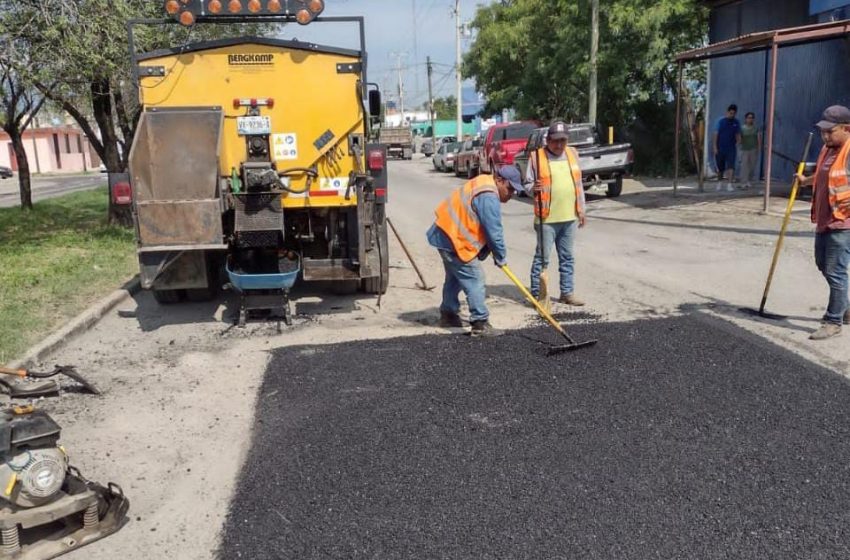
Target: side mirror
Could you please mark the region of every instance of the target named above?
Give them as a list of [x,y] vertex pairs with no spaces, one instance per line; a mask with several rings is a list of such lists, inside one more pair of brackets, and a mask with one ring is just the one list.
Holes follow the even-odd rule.
[[380,90],[374,89],[373,90],[369,90],[368,95],[369,112],[372,117],[380,117],[381,114],[382,102]]

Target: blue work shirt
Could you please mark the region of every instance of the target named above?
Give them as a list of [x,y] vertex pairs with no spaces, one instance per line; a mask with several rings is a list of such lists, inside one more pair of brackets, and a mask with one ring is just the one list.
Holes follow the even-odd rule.
[[717,147],[719,152],[726,152],[736,149],[737,143],[737,138],[741,133],[741,126],[739,121],[735,118],[722,117],[716,124],[715,131],[717,134]]
[[[479,253],[478,258],[484,260],[491,250],[497,265],[506,264],[506,249],[503,228],[501,221],[501,201],[496,193],[486,192],[475,197],[471,203],[484,229],[488,244]],[[455,252],[452,242],[440,228],[434,223],[426,234],[430,245],[440,250]]]

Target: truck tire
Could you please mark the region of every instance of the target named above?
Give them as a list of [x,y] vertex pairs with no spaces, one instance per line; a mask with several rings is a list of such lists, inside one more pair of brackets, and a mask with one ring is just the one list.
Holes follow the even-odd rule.
[[606,196],[610,198],[615,198],[621,195],[623,184],[623,177],[617,177],[615,181],[608,183],[607,189]]
[[168,305],[178,303],[181,299],[179,290],[162,290],[152,289],[152,294],[156,302],[162,305]]
[[470,165],[467,169],[467,179],[471,180],[472,179],[479,175],[479,169]]
[[388,226],[385,220],[380,227],[379,235],[380,243],[380,257],[382,274],[379,276],[366,278],[362,279],[361,289],[364,293],[376,295],[380,294],[382,295],[386,293],[389,283],[389,263],[388,240]]

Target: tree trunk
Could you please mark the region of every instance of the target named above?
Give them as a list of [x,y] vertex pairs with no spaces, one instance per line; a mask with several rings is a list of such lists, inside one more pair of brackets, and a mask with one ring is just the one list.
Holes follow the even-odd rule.
[[30,170],[21,131],[13,128],[6,130],[10,137],[11,142],[15,155],[18,168],[21,205],[22,209],[33,210],[31,182]]
[[118,140],[115,128],[110,84],[108,79],[95,80],[90,84],[92,99],[93,116],[98,125],[101,135],[103,147],[103,154],[102,158],[106,167],[109,172],[122,172],[120,155],[118,149]]
[[[100,129],[103,147],[103,159],[108,173],[121,173],[125,171],[122,155],[118,149],[119,140],[115,128],[114,107],[112,100],[111,84],[108,79],[102,79],[91,82],[93,116]],[[132,226],[132,217],[129,206],[120,206],[113,203],[111,193],[109,193],[108,210],[108,223],[115,225]]]

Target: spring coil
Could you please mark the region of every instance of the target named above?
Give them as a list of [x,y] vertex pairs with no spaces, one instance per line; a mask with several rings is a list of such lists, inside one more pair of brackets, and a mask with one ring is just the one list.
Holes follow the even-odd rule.
[[87,507],[84,513],[83,522],[84,528],[88,529],[97,526],[99,523],[99,512],[97,503],[93,503]]
[[9,555],[20,551],[19,532],[17,526],[9,528],[0,530],[0,540],[2,540],[2,546],[0,546],[0,551],[2,551],[4,555],[8,554]]

